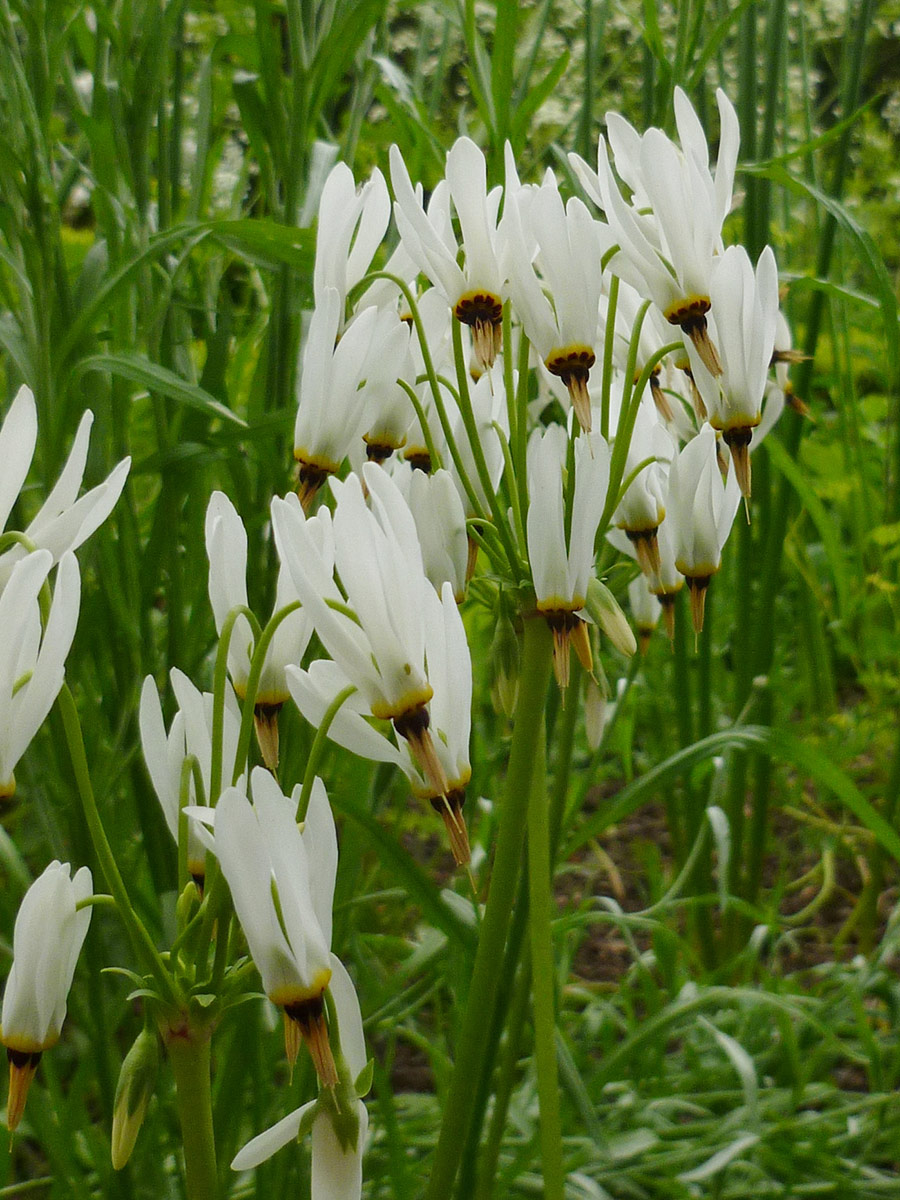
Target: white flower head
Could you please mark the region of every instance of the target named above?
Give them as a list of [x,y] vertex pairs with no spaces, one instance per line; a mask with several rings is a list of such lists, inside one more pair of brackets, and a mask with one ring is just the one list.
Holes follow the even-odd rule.
[[[139,711],[139,724],[143,753],[153,787],[173,838],[178,843],[183,762],[188,755],[195,758],[199,767],[207,806],[214,806],[219,797],[210,795],[212,754],[213,693],[201,693],[183,672],[174,667],[169,676],[179,707],[167,734],[164,724],[161,703],[153,676],[147,676],[142,687]],[[240,712],[232,690],[226,686],[224,711],[222,781],[230,784],[234,767],[240,731]],[[188,822],[187,858],[189,871],[195,879],[200,880],[205,876],[205,846],[192,822]],[[201,803],[191,773],[187,801],[194,805]]]
[[[445,179],[435,187],[427,214],[415,192],[399,149],[392,145],[390,153],[391,178],[395,195],[395,218],[404,246],[421,271],[441,290],[458,320],[472,327],[476,354],[485,370],[492,365],[500,344],[503,280],[497,244],[497,219],[501,190],[497,188],[487,193],[485,157],[472,140],[461,136],[447,154]],[[459,246],[453,233],[450,211],[451,200],[459,220],[464,258],[462,267],[457,261]]]
[[[359,1002],[350,977],[338,959],[331,954],[332,971],[331,990],[337,1015],[342,1053],[349,1079],[345,1081],[342,1101],[345,1107],[339,1129],[330,1111],[317,1101],[308,1102],[247,1143],[236,1155],[231,1165],[234,1171],[251,1170],[297,1138],[302,1128],[311,1120],[312,1160],[311,1200],[360,1200],[362,1184],[362,1162],[368,1126],[367,1110],[361,1100],[356,1099],[353,1085],[367,1064]],[[351,1109],[351,1121],[346,1120],[346,1107]],[[352,1127],[348,1137],[347,1124]]]
[[[123,459],[102,483],[78,498],[87,461],[93,413],[88,410],[82,416],[69,457],[57,481],[38,512],[23,533],[34,547],[48,549],[55,564],[67,550],[75,550],[106,520],[121,494],[130,466],[130,458]],[[0,482],[0,531],[4,528],[28,474],[37,439],[37,410],[33,394],[27,386],[21,386],[0,429],[0,460],[4,468]],[[14,545],[0,555],[0,588],[6,585],[13,567],[27,552],[24,545]]]
[[718,356],[706,328],[706,315],[710,306],[710,277],[716,255],[722,254],[722,224],[730,208],[739,142],[739,126],[735,110],[721,89],[716,92],[721,126],[719,159],[715,174],[710,171],[705,133],[685,93],[676,87],[674,101],[680,149],[660,130],[653,127],[640,136],[619,114],[607,113],[608,138],[619,174],[632,191],[631,205],[622,198],[602,138],[599,144],[597,173],[575,155],[571,161],[589,195],[604,209],[614,239],[621,249],[609,266],[646,296],[654,301],[672,324],[677,324],[698,346],[713,374],[718,373]]
[[14,1131],[22,1116],[29,1087],[42,1053],[58,1041],[66,1014],[67,1000],[79,954],[90,924],[91,909],[88,905],[77,912],[76,905],[90,897],[92,890],[91,871],[83,866],[70,879],[70,866],[54,860],[31,885],[23,898],[15,923],[13,938],[13,963],[5,986],[0,1023],[0,1042],[6,1046],[10,1067],[10,1091],[7,1109],[7,1125]]
[[414,469],[407,463],[401,463],[390,473],[413,514],[422,552],[425,571],[436,592],[440,596],[444,582],[449,582],[457,602],[461,603],[465,595],[468,558],[468,543],[464,508],[452,476],[443,468],[430,475]]
[[711,577],[720,567],[722,550],[731,528],[741,497],[734,470],[729,472],[727,482],[723,482],[716,455],[716,435],[711,426],[705,424],[698,436],[685,446],[674,460],[670,469],[667,509],[674,521],[676,567],[686,578],[691,590],[693,621],[697,633],[702,627],[705,591]]
[[712,315],[711,321],[722,367],[721,374],[713,377],[692,342],[687,343],[693,378],[707,408],[710,424],[723,433],[723,439],[729,447],[743,496],[750,498],[749,448],[754,428],[760,425],[762,405],[774,350],[779,306],[777,268],[773,252],[768,246],[762,251],[755,270],[743,246],[730,246],[717,262],[711,281]]
[[316,250],[313,284],[314,296],[317,304],[323,300],[327,288],[334,288],[340,296],[340,310],[343,316],[348,292],[364,277],[383,238],[390,220],[391,206],[386,183],[380,171],[375,169],[366,183],[357,189],[351,169],[345,163],[336,163],[325,182],[319,204]]
[[269,772],[258,766],[251,774],[252,802],[240,787],[226,788],[215,810],[213,848],[230,889],[235,909],[267,996],[285,1012],[285,1046],[291,1063],[296,1057],[301,1036],[307,1041],[322,1084],[332,1088],[337,1082],[337,1073],[329,1044],[323,995],[333,976],[331,951],[332,909],[338,854],[334,821],[322,780],[314,784],[302,832],[295,821],[299,787],[291,798],[285,797]]
[[16,765],[47,716],[63,684],[65,660],[73,641],[80,605],[80,575],[77,561],[71,551],[64,554],[59,565],[47,627],[42,628],[39,594],[54,563],[50,550],[40,548],[15,563],[0,597],[0,629],[4,630],[0,648],[0,797],[10,797],[15,791],[14,772]]
[[376,341],[378,309],[368,307],[346,327],[338,340],[343,318],[341,298],[337,289],[325,286],[313,314],[303,352],[298,391],[298,407],[294,435],[294,456],[299,465],[299,491],[305,507],[309,507],[316,492],[326,478],[337,471],[361,432],[366,400],[365,380],[372,354],[378,350]]
[[591,669],[591,647],[583,620],[577,615],[585,606],[594,563],[594,540],[605,503],[609,480],[610,453],[608,444],[598,431],[577,437],[574,446],[575,480],[569,534],[567,539],[563,474],[568,442],[566,430],[555,424],[544,430],[536,429],[528,440],[527,459],[529,503],[526,526],[529,559],[538,611],[545,616],[554,634],[554,664],[560,688],[567,687],[570,639],[587,670]]
[[582,428],[589,433],[592,425],[587,383],[600,340],[599,307],[601,288],[600,263],[603,251],[600,227],[580,200],[572,197],[564,206],[554,174],[548,171],[540,187],[522,188],[509,183],[516,173],[507,144],[507,193],[500,231],[504,271],[508,277],[510,296],[528,335],[550,372],[559,377],[568,388]]

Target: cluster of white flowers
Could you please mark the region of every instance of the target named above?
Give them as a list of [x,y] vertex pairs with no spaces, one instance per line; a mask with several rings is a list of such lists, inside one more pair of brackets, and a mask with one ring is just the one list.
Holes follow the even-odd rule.
[[[330,944],[338,841],[325,786],[316,779],[305,814],[278,783],[278,711],[291,698],[307,720],[348,751],[397,766],[444,820],[457,864],[470,862],[463,803],[470,776],[472,669],[460,608],[472,582],[487,605],[511,594],[518,620],[544,619],[553,632],[556,678],[568,685],[570,647],[592,672],[599,625],[626,654],[636,645],[616,603],[597,575],[598,554],[621,551],[638,562],[629,602],[643,639],[664,610],[671,636],[674,595],[688,579],[695,630],[702,629],[703,601],[742,496],[750,498],[749,452],[784,407],[788,335],[778,312],[777,270],[768,247],[754,267],[743,248],[723,244],[738,151],[735,111],[720,91],[719,163],[710,169],[706,136],[684,93],[675,94],[679,146],[656,128],[641,135],[615,113],[607,116],[609,146],[601,139],[596,171],[573,155],[572,166],[600,217],[578,196],[565,201],[552,170],[536,185],[522,184],[507,150],[504,185],[488,190],[485,156],[465,137],[448,152],[445,175],[426,200],[395,146],[389,158],[394,204],[378,170],[359,190],[347,166],[335,165],[321,192],[314,283],[315,306],[302,355],[295,437],[298,493],[271,500],[271,529],[281,562],[273,620],[263,627],[247,605],[247,536],[228,497],[214,493],[205,522],[210,598],[231,681],[222,705],[173,669],[178,711],[167,733],[155,682],[145,680],[139,718],[145,758],[172,834],[202,891],[208,851],[218,860],[266,994],[284,1013],[286,1052],[292,1063],[305,1041],[317,1069],[321,1095],[248,1144],[232,1165],[248,1169],[305,1130],[312,1131],[315,1200],[359,1197],[365,1130],[365,1050],[356,991]],[[3,554],[0,609],[26,613],[12,662],[0,672],[0,789],[56,692],[77,609],[77,569],[70,554],[60,563],[57,594],[41,643],[36,596],[52,564],[102,521],[121,487],[122,471],[74,504],[76,467],[25,533],[37,549]],[[241,706],[252,702],[264,770],[240,761]],[[10,1047],[29,1061],[58,1030],[58,1022]],[[7,736],[4,709],[14,702],[29,712]],[[313,632],[328,657],[307,660]],[[8,478],[0,490],[0,508],[15,496]],[[396,240],[382,253],[393,213]],[[491,564],[476,574],[482,548]]]
[[[0,652],[0,800],[8,800],[15,792],[15,767],[46,718],[64,682],[65,665],[79,617],[81,582],[75,550],[106,520],[121,493],[131,462],[123,459],[103,483],[79,496],[86,464],[93,413],[87,411],[80,422],[72,450],[56,484],[24,530],[8,530],[0,535],[0,628],[4,629]],[[7,1123],[14,1130],[22,1117],[28,1090],[42,1053],[59,1039],[76,962],[90,922],[90,909],[75,907],[91,897],[91,872],[83,866],[70,878],[70,866],[55,860],[27,890],[17,917],[13,939],[13,964],[5,987],[0,1024],[0,1042],[6,1047],[10,1077]],[[30,388],[21,387],[0,428],[0,461],[5,466],[0,482],[0,524],[5,528],[17,504],[32,463],[38,431],[36,402]],[[52,589],[49,579],[57,566]]]

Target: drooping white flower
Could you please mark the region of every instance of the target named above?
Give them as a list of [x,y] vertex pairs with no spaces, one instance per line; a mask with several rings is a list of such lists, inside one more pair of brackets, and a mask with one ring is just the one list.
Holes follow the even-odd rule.
[[585,605],[594,562],[594,539],[606,499],[609,480],[610,451],[605,439],[597,431],[577,437],[574,448],[575,479],[569,531],[567,538],[563,473],[568,442],[565,429],[553,424],[545,430],[536,429],[530,437],[527,450],[527,464],[529,503],[526,526],[529,559],[538,610],[547,620],[554,634],[554,664],[560,688],[567,687],[569,642],[573,642],[585,669],[591,669],[591,654],[587,631],[579,614]]
[[386,183],[380,171],[376,167],[366,183],[357,188],[352,172],[346,164],[338,162],[331,170],[325,182],[319,204],[313,284],[316,305],[324,301],[326,288],[334,288],[340,296],[341,329],[348,292],[365,276],[384,236],[390,219],[391,206]]
[[426,578],[414,519],[395,483],[382,468],[366,463],[363,473],[372,507],[367,506],[359,478],[351,475],[345,482],[331,481],[337,500],[334,517],[334,566],[345,592],[338,588],[332,571],[312,541],[299,505],[275,498],[271,505],[277,547],[325,648],[366,699],[373,716],[392,721],[396,730],[410,741],[420,762],[442,790],[443,782],[428,730],[428,703],[433,693],[425,667],[424,592],[432,587]]
[[621,248],[609,267],[657,304],[669,322],[678,325],[694,341],[713,375],[718,373],[720,364],[705,323],[710,304],[710,278],[716,255],[722,254],[722,225],[730,207],[739,141],[739,124],[733,107],[721,89],[716,93],[721,127],[719,161],[714,175],[710,170],[705,133],[685,93],[676,87],[674,102],[681,149],[656,127],[639,134],[619,114],[607,113],[607,129],[618,172],[633,193],[631,205],[625,201],[614,178],[603,138],[599,143],[597,173],[575,155],[570,159],[589,195],[605,210],[614,240]]
[[366,1065],[365,1045],[359,1003],[350,977],[338,959],[332,954],[331,991],[337,1013],[342,1054],[349,1078],[344,1084],[342,1098],[344,1109],[336,1123],[331,1112],[319,1101],[308,1102],[247,1143],[237,1154],[231,1164],[233,1171],[252,1170],[297,1138],[302,1127],[312,1118],[312,1169],[311,1192],[312,1200],[360,1200],[362,1184],[362,1162],[368,1125],[367,1111],[353,1086]]
[[13,938],[13,963],[6,983],[0,1020],[0,1041],[6,1047],[10,1070],[10,1087],[7,1108],[7,1125],[12,1132],[17,1126],[23,1113],[28,1090],[42,1054],[58,1042],[66,1014],[67,1000],[79,954],[91,921],[91,908],[87,906],[76,912],[76,905],[92,894],[92,877],[89,869],[83,866],[70,878],[71,865],[53,861],[31,885],[23,898],[15,923]]
[[668,465],[675,452],[674,442],[660,421],[655,407],[645,393],[640,403],[629,443],[623,477],[627,478],[640,467],[640,471],[628,486],[613,515],[613,522],[623,530],[634,545],[638,561],[644,574],[653,582],[659,574],[660,562],[657,533],[666,511],[664,500]]
[[[78,497],[86,465],[93,414],[88,410],[82,416],[70,454],[60,476],[39,510],[24,530],[25,536],[33,546],[49,550],[55,564],[67,550],[75,550],[106,520],[121,494],[130,466],[130,458],[123,459],[101,484]],[[4,528],[28,474],[37,439],[37,411],[33,394],[27,386],[21,386],[0,429],[0,461],[4,465],[0,483],[0,531]],[[24,545],[14,545],[0,555],[0,588],[6,585],[13,567],[28,552]]]
[[444,582],[450,582],[457,604],[464,599],[467,579],[468,547],[465,512],[453,478],[447,470],[441,469],[429,475],[413,469],[408,463],[402,463],[392,472],[392,476],[413,514],[420,543],[425,571],[436,592],[440,595]]
[[[217,630],[220,635],[228,615],[235,607],[247,607],[246,569],[247,563],[247,537],[242,521],[231,502],[222,492],[215,491],[210,499],[206,514],[205,535],[209,564],[209,593]],[[302,608],[297,608],[282,620],[269,643],[254,702],[256,731],[266,765],[275,770],[278,764],[278,711],[289,695],[284,675],[285,665],[300,662],[312,634],[312,623]],[[228,649],[228,667],[235,693],[242,701],[246,693],[254,647],[254,639],[249,621],[241,614],[234,622]],[[282,567],[279,573],[276,590],[275,613],[299,601],[288,572]],[[326,557],[330,552],[330,526],[313,518],[311,531],[321,539],[321,548]]]
[[712,576],[719,570],[722,550],[731,528],[740,499],[740,491],[734,471],[729,472],[727,482],[723,482],[716,457],[716,435],[711,426],[705,424],[698,436],[685,446],[674,460],[670,469],[667,510],[674,517],[675,549],[675,566],[685,577],[691,592],[692,616],[696,633],[702,629],[706,589]]
[[722,432],[724,441],[729,447],[742,493],[746,499],[750,497],[750,474],[749,447],[754,428],[760,424],[762,403],[774,350],[779,302],[777,268],[773,252],[768,245],[761,253],[755,271],[745,248],[731,245],[717,262],[711,281],[712,316],[711,321],[722,367],[721,374],[713,377],[694,345],[687,342],[693,377],[703,399],[713,428]]
[[[379,310],[374,343],[378,348],[378,354],[371,359],[367,373],[365,414],[362,423],[362,437],[367,460],[382,463],[406,443],[408,430],[415,413],[408,394],[400,381],[415,389],[417,375],[410,346],[411,328],[392,309]],[[361,465],[361,454],[351,454],[351,461],[356,469]]]
[[559,377],[568,389],[582,428],[591,431],[591,413],[587,382],[602,336],[598,325],[603,245],[599,226],[579,199],[571,198],[564,206],[554,174],[548,171],[541,186],[527,189],[518,185],[511,149],[507,144],[507,189],[500,234],[504,274],[508,277],[511,300],[524,325],[525,330],[550,372]]
[[[486,166],[483,154],[469,138],[460,137],[447,154],[445,178],[434,189],[427,213],[415,192],[399,149],[392,145],[390,153],[391,179],[395,196],[395,220],[408,253],[422,272],[441,290],[458,320],[472,327],[476,355],[485,370],[492,365],[500,345],[503,281],[497,246],[497,218],[501,189],[497,188],[488,193],[486,183]],[[464,256],[462,267],[457,261],[459,246],[454,235],[450,213],[451,200],[459,220]]]
[[630,582],[628,589],[629,602],[642,649],[645,653],[651,635],[658,622],[662,610],[659,599],[650,589],[646,577],[641,573]]
[[[174,667],[169,677],[180,708],[166,733],[160,699],[153,676],[146,676],[142,688],[139,712],[139,726],[144,757],[153,786],[172,836],[178,842],[183,762],[187,756],[195,758],[199,767],[207,806],[214,806],[218,798],[210,794],[211,779],[213,707],[213,693],[201,693],[183,672]],[[231,783],[240,731],[240,712],[232,690],[226,686],[223,731],[223,759],[221,777],[223,785]],[[192,822],[188,822],[187,862],[189,873],[200,882],[205,876],[205,848]],[[201,803],[191,774],[187,801],[194,806]]]
[[[463,866],[469,859],[468,838],[461,810],[472,771],[469,756],[472,686],[471,658],[462,621],[450,584],[445,582],[440,596],[430,588],[424,592],[427,670],[433,693],[429,706],[430,722],[434,751],[444,777],[440,788],[423,769],[404,738],[396,743],[366,720],[369,707],[358,692],[346,699],[329,725],[328,736],[332,741],[359,756],[399,767],[409,780],[414,795],[428,801],[445,822],[456,863]],[[329,660],[316,660],[305,670],[289,667],[287,675],[291,695],[304,717],[315,727],[320,726],[329,707],[350,682],[339,666]]]
[[301,1036],[308,1045],[320,1079],[326,1088],[337,1085],[337,1072],[329,1044],[323,994],[334,976],[331,953],[332,907],[338,856],[334,821],[323,783],[315,780],[302,832],[295,823],[299,786],[288,799],[268,771],[258,766],[251,774],[252,802],[240,787],[225,789],[215,810],[213,848],[230,889],[234,906],[266,994],[284,1013],[286,1051],[291,1062],[296,1059]]
[[40,549],[29,554],[14,565],[0,597],[0,629],[4,630],[0,644],[0,797],[10,797],[15,791],[14,768],[45,719],[63,684],[65,660],[74,636],[80,606],[80,575],[77,561],[71,551],[64,554],[59,565],[47,627],[42,629],[39,600],[39,593],[53,565],[53,556],[48,549]]
[[299,494],[307,509],[324,479],[337,471],[361,431],[366,399],[365,378],[371,354],[378,348],[375,342],[378,312],[374,307],[367,308],[338,336],[342,324],[341,297],[336,288],[324,287],[311,320],[303,353],[298,391],[298,407],[294,435],[294,456],[299,465]]

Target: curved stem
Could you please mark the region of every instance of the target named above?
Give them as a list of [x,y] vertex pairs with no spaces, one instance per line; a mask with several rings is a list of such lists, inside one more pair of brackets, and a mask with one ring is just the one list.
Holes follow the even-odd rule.
[[501,961],[515,894],[527,809],[534,776],[534,747],[544,723],[544,709],[552,662],[552,637],[543,619],[526,621],[517,708],[489,896],[480,934],[447,1102],[425,1199],[444,1200],[451,1192],[459,1161],[459,1149],[466,1141],[470,1116],[469,1089],[485,1051],[484,1043],[491,1027],[498,986],[497,964]]
[[101,820],[92,788],[77,709],[67,684],[63,684],[59,697],[60,710],[82,808],[94,848],[108,887],[113,897],[136,953],[150,970],[165,999],[177,1004],[180,1000],[174,984],[151,937],[135,911],[129,897]]

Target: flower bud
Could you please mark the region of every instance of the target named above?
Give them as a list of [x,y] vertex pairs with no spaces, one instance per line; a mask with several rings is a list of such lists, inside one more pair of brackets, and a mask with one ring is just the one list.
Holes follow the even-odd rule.
[[514,627],[508,615],[501,611],[498,617],[489,655],[490,668],[492,673],[491,696],[495,710],[511,718],[515,711],[518,687],[519,669],[519,645]]
[[624,613],[610,590],[595,577],[589,581],[585,608],[589,615],[600,627],[618,651],[630,657],[636,652],[637,644],[633,632]]
[[115,1097],[111,1144],[111,1159],[114,1170],[121,1170],[127,1162],[132,1152],[150,1100],[154,1090],[159,1064],[158,1038],[155,1033],[146,1028],[141,1031],[124,1060],[120,1073]]

